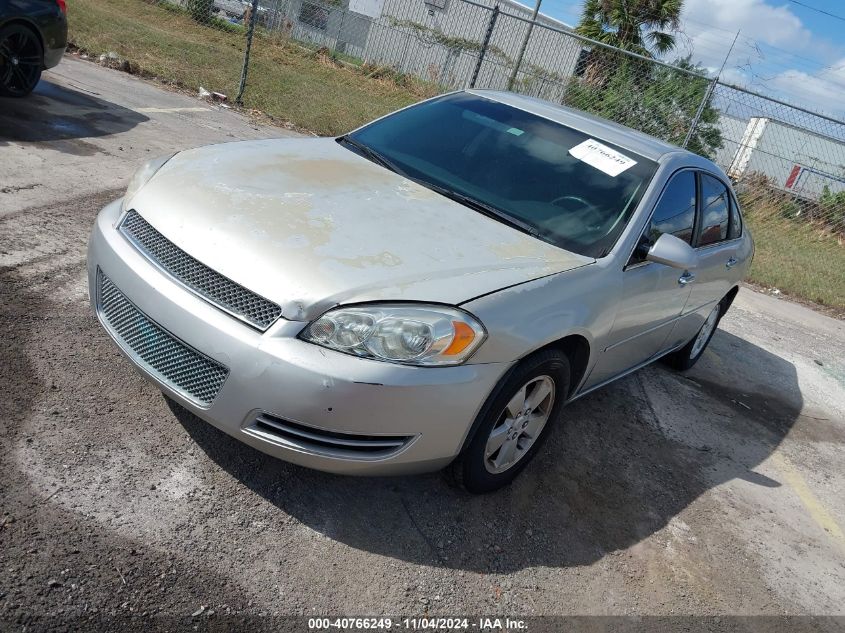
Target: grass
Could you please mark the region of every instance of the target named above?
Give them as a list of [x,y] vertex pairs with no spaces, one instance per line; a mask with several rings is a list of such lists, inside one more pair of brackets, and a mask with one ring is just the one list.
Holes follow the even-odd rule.
[[[143,0],[68,0],[69,33],[72,43],[81,50],[96,55],[113,51],[130,62],[135,71],[193,91],[201,87],[226,94],[232,99],[236,96],[241,74],[245,35],[231,29],[221,30],[199,24],[184,12]],[[335,62],[328,56],[285,41],[258,34],[253,44],[250,69],[243,105],[322,135],[334,135],[348,131],[372,119],[436,93],[437,87],[407,77],[380,73],[374,78],[372,70]]]
[[833,308],[836,313],[845,313],[845,247],[835,235],[821,231],[810,224],[794,221],[757,216],[749,212],[747,220],[755,240],[756,252],[748,280],[763,286],[776,288],[789,295]]

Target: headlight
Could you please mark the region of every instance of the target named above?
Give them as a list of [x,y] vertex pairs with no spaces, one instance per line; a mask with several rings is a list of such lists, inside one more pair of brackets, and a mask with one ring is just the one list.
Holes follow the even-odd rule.
[[440,366],[461,364],[481,345],[486,335],[483,326],[469,314],[459,309],[442,306],[418,304],[375,304],[368,306],[344,307],[332,309],[307,326],[300,335],[302,339],[322,346],[362,357],[420,366]]
[[175,153],[169,155],[149,160],[140,167],[131,178],[125,194],[123,198],[122,209],[124,211],[129,208],[128,204],[135,195],[155,174],[159,169],[175,155]]

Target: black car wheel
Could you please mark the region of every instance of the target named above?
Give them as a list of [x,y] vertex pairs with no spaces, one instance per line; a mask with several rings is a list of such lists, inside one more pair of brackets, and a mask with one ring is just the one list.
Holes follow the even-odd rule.
[[41,43],[37,35],[32,31],[23,25],[13,24],[0,30],[0,96],[15,97],[23,97],[29,94],[35,87],[40,79],[43,63],[43,51]]

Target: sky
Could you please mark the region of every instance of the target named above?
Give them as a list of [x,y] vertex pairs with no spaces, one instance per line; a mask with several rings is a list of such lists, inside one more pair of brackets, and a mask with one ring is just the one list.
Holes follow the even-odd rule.
[[[702,63],[713,75],[718,71],[738,30],[739,36],[721,78],[742,87],[746,87],[837,116],[845,116],[845,0],[799,0],[800,4],[789,0],[684,0],[681,30],[676,36],[677,46],[671,57],[691,55],[694,62]],[[542,12],[571,25],[577,24],[583,4],[582,0],[543,0]],[[806,5],[843,17],[837,19],[801,5]],[[533,6],[532,0],[519,0],[524,4]]]

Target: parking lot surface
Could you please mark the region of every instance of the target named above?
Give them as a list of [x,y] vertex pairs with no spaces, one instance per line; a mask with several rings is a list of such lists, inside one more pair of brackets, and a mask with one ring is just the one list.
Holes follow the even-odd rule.
[[362,614],[845,615],[845,323],[743,288],[700,363],[683,376],[657,364],[567,406],[539,457],[510,488],[488,496],[468,497],[439,474],[391,479],[344,478],[306,470],[266,457],[168,404],[157,390],[138,376],[97,324],[87,302],[85,242],[98,209],[119,195],[135,167],[148,157],[209,142],[286,135],[286,130],[259,127],[240,115],[70,57],[46,76],[31,100],[0,103],[0,593],[0,621],[22,625],[37,617],[64,619],[109,615],[224,617],[228,614]]

